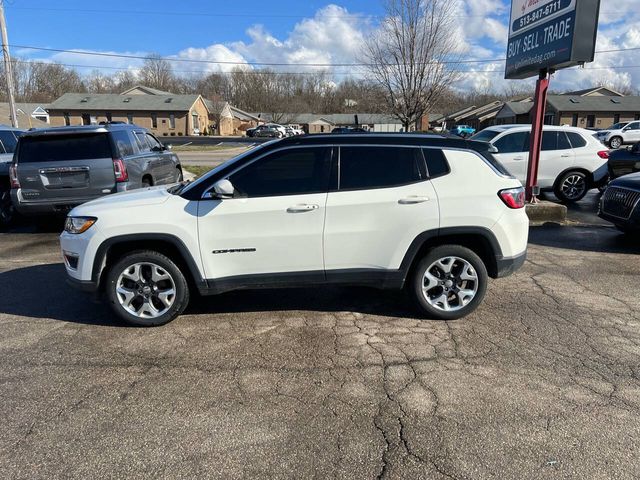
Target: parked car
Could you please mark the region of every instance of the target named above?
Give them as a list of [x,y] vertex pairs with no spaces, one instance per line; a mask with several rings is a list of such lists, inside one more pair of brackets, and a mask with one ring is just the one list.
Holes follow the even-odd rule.
[[10,166],[12,162],[14,153],[19,137],[23,132],[23,130],[13,128],[0,125],[0,228],[6,227],[12,223],[15,215],[15,210],[11,198],[11,187],[9,175]]
[[640,121],[634,121],[632,122],[623,122],[612,125],[610,128],[604,130],[600,130],[595,133],[596,137],[604,144],[613,149],[617,149],[626,144],[630,144],[640,142]]
[[370,133],[365,129],[361,127],[336,127],[330,132],[333,133],[349,134],[354,133]]
[[256,132],[264,128],[267,128],[266,125],[258,125],[258,126],[251,128],[247,129],[246,131],[246,135],[249,137],[255,137]]
[[278,138],[282,138],[287,136],[286,131],[283,127],[279,128],[275,125],[264,125],[263,127],[255,131],[253,135],[255,137],[263,137]]
[[[608,176],[607,165],[609,151],[594,137],[593,132],[581,128],[560,126],[545,126],[543,130],[542,149],[540,156],[538,175],[538,184],[542,191],[553,191],[557,198],[564,202],[575,202],[583,198],[590,189],[606,184]],[[530,125],[504,125],[486,128],[470,138],[474,140],[487,141],[496,147],[499,152],[494,156],[517,178],[525,184],[529,157],[529,149]]]
[[611,151],[609,155],[608,164],[609,179],[612,180],[621,176],[636,172],[640,172],[640,141],[629,148],[620,149]]
[[134,125],[122,124],[109,124],[101,126],[77,126],[45,128],[26,132],[20,137],[10,170],[11,192],[13,204],[19,213],[28,216],[49,215],[59,213],[65,214],[75,206],[108,194],[157,185],[171,184],[182,180],[182,170],[178,157],[145,129]]
[[491,154],[489,144],[424,135],[368,135],[365,146],[357,136],[315,135],[266,143],[227,162],[192,183],[138,191],[97,200],[75,208],[68,217],[60,240],[69,281],[81,289],[103,292],[116,315],[130,324],[145,326],[161,325],[177,317],[189,303],[191,285],[204,295],[245,288],[351,284],[393,289],[408,288],[422,314],[431,318],[450,320],[469,314],[482,302],[489,278],[508,276],[525,261],[529,223],[524,208],[524,189]]
[[289,126],[285,126],[286,136],[295,136],[296,134],[295,130],[291,127]]
[[626,175],[611,181],[600,199],[599,208],[599,216],[604,219],[612,223],[620,230],[626,233],[633,234],[640,234],[640,173],[635,173]]
[[450,130],[450,133],[464,138],[469,137],[476,133],[476,129],[473,128],[467,125],[457,125],[457,126]]

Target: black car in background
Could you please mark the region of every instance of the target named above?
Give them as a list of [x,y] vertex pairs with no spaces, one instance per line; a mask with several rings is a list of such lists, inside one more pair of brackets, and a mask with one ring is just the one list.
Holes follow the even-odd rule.
[[616,150],[612,150],[609,154],[608,164],[609,176],[610,179],[614,179],[635,172],[640,172],[640,142],[635,144],[630,148],[624,148]]
[[600,201],[598,214],[602,218],[612,223],[620,230],[626,233],[631,233],[636,234],[640,233],[640,172],[626,175],[611,181],[602,196]]
[[361,127],[336,127],[330,132],[333,133],[342,133],[346,134],[359,133],[368,133],[368,130],[365,129]]

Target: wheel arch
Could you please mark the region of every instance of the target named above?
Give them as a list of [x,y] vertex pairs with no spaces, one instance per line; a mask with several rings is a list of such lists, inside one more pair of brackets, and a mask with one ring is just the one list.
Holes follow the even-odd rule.
[[450,227],[421,233],[413,241],[405,255],[400,268],[403,273],[403,283],[410,277],[420,260],[430,250],[438,246],[451,244],[463,246],[470,249],[479,256],[485,265],[490,278],[496,278],[500,275],[499,262],[503,257],[501,248],[495,236],[489,229],[482,227]]
[[194,259],[186,245],[179,238],[169,234],[134,234],[114,237],[105,240],[98,248],[94,260],[92,270],[92,280],[100,290],[104,283],[104,278],[109,266],[112,265],[125,255],[136,250],[153,250],[163,254],[173,260],[180,269],[184,272],[190,287],[194,287],[200,290],[207,287],[207,282],[202,276]]
[[579,167],[573,166],[574,167],[569,167],[559,173],[554,182],[553,187],[554,191],[558,186],[561,178],[565,175],[570,172],[579,172],[585,174],[587,179],[587,190],[591,189],[594,182],[593,174],[594,173],[583,167]]

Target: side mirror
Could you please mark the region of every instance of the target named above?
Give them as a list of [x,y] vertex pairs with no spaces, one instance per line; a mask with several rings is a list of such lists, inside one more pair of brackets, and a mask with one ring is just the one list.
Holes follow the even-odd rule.
[[227,179],[223,179],[216,182],[210,190],[205,194],[205,198],[216,199],[228,199],[233,198],[235,190],[231,182]]
[[152,152],[160,152],[164,150],[164,148],[160,146],[153,146],[151,149]]
[[172,145],[170,144],[166,144],[168,145],[164,145],[163,148],[166,151],[171,151],[172,149]]

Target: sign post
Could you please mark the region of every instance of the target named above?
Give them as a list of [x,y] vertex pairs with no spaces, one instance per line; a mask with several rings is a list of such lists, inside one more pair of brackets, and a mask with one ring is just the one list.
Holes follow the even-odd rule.
[[530,138],[530,151],[527,175],[527,200],[535,201],[534,194],[537,181],[538,165],[545,114],[547,92],[549,84],[549,74],[558,69],[581,65],[594,59],[600,0],[512,0],[505,74],[505,79],[523,79],[538,75],[532,118],[532,130]]

